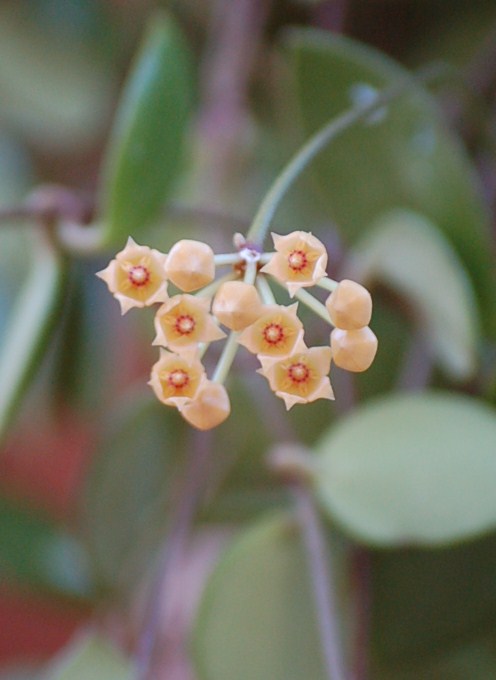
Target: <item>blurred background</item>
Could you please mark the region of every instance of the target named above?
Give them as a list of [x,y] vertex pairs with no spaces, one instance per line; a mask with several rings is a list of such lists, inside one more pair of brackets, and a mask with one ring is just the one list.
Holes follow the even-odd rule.
[[[158,7],[170,12],[181,29],[191,52],[193,86],[185,145],[166,204],[136,235],[137,241],[165,251],[179,238],[203,238],[218,252],[229,251],[233,232],[246,230],[267,188],[290,156],[318,126],[399,74],[389,58],[412,70],[434,63],[449,65],[448,74],[432,83],[433,98],[417,92],[391,110],[391,125],[371,120],[369,128],[346,134],[289,193],[274,221],[275,231],[311,230],[329,246],[331,277],[354,273],[373,287],[375,308],[372,324],[381,346],[371,371],[354,379],[335,370],[336,405],[319,402],[285,414],[243,353],[230,380],[234,415],[213,435],[216,457],[186,566],[174,587],[176,636],[165,645],[159,678],[186,680],[196,678],[185,650],[192,613],[207,574],[228,539],[268,510],[287,506],[286,494],[263,462],[272,444],[293,438],[313,447],[337,421],[371,399],[398,392],[418,393],[430,386],[446,393],[472,396],[492,410],[496,396],[496,314],[494,250],[496,195],[496,8],[494,0],[184,0],[160,3],[143,0],[4,0],[0,4],[0,356],[25,283],[38,265],[39,208],[55,211],[57,221],[99,224],[105,219],[102,170],[125,82]],[[134,649],[151,562],[160,544],[193,437],[181,420],[152,400],[146,384],[155,355],[150,310],[121,318],[117,304],[94,276],[126,242],[117,238],[104,250],[86,256],[63,252],[40,337],[27,349],[32,332],[29,320],[16,342],[28,365],[11,399],[7,378],[0,382],[3,438],[0,456],[0,679],[58,678],[53,661],[75,637],[97,630],[125,654]],[[369,622],[362,647],[377,661],[354,660],[358,678],[496,679],[496,510],[478,523],[438,541],[456,548],[412,547],[405,537],[377,551],[374,537],[338,521],[332,538],[349,557],[345,610],[360,598]],[[337,34],[356,40],[322,55],[318,41]],[[327,330],[308,320],[312,344],[325,342]],[[35,324],[39,312],[34,294],[32,306],[25,299],[24,314]],[[490,429],[480,447],[496,449]],[[361,52],[358,42],[384,54]],[[412,584],[423,583],[422,597]]]

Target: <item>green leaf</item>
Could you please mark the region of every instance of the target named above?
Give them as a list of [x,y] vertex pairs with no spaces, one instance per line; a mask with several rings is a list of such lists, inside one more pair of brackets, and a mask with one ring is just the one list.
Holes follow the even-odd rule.
[[49,345],[53,331],[58,321],[58,311],[62,302],[66,269],[66,262],[44,239],[43,235],[34,233],[34,259],[28,277],[17,299],[16,304],[10,316],[0,352],[0,383],[3,387],[0,391],[0,438],[4,435],[35,375],[41,361]]
[[92,588],[90,581],[86,556],[80,543],[67,533],[33,512],[22,508],[0,497],[0,573],[3,578],[7,578],[58,594],[78,599],[91,597]]
[[55,662],[46,676],[47,680],[132,680],[132,665],[115,648],[95,634],[90,633],[76,640],[66,648],[63,651]]
[[122,245],[129,235],[138,236],[158,215],[178,174],[183,152],[185,135],[192,99],[192,76],[189,50],[179,29],[172,18],[164,13],[152,16],[144,43],[132,70],[124,92],[104,164],[104,175],[101,217],[104,223],[104,240],[109,244]]
[[155,550],[162,540],[166,530],[167,515],[165,509],[175,480],[177,458],[185,450],[180,438],[185,429],[178,427],[177,413],[161,404],[150,395],[132,391],[118,406],[111,419],[111,426],[100,442],[84,489],[83,520],[85,537],[97,578],[107,588],[120,588],[128,586],[143,573]]
[[381,217],[359,243],[353,253],[351,265],[354,277],[369,283],[378,281],[387,284],[397,293],[405,297],[410,304],[434,357],[452,378],[463,380],[472,376],[476,367],[476,335],[478,324],[476,303],[469,279],[459,258],[447,240],[427,219],[408,211],[397,210]]
[[[402,665],[431,664],[439,661],[439,656],[452,654],[453,650],[487,632],[495,632],[496,600],[496,583],[494,577],[496,566],[496,534],[453,547],[440,549],[413,549],[372,551],[372,639],[374,654],[380,665],[391,665],[397,670]],[[431,677],[423,672],[418,672],[417,678]]]
[[38,147],[51,153],[72,153],[95,142],[102,133],[111,106],[112,90],[112,71],[81,36],[81,28],[76,39],[63,30],[56,30],[56,23],[49,30],[36,19],[34,9],[27,3],[0,3],[0,89],[2,93],[2,120],[6,119],[11,127]]
[[414,395],[394,395],[365,406],[326,434],[318,446],[316,490],[324,508],[349,532],[364,542],[383,545],[408,544],[441,544],[459,540],[484,532],[496,526],[496,496],[493,492],[493,481],[496,474],[496,414],[490,407],[472,398],[436,393]]
[[259,680],[264,677],[273,680],[300,680],[304,678],[322,680],[327,677],[322,665],[320,645],[305,559],[297,525],[287,517],[279,515],[262,521],[240,535],[219,563],[207,586],[197,619],[193,642],[197,673],[202,680]]
[[[388,210],[403,207],[422,213],[442,230],[454,244],[476,286],[476,290],[486,313],[486,330],[496,335],[496,280],[490,243],[488,214],[484,207],[473,169],[454,136],[449,132],[433,100],[421,85],[412,85],[407,93],[366,123],[353,126],[332,143],[315,161],[314,168],[322,198],[332,217],[348,239],[355,240],[372,221]],[[329,120],[349,109],[355,101],[361,102],[408,75],[406,71],[384,55],[349,39],[310,29],[296,29],[288,32],[284,43],[294,84],[293,98],[299,106],[304,139]]]

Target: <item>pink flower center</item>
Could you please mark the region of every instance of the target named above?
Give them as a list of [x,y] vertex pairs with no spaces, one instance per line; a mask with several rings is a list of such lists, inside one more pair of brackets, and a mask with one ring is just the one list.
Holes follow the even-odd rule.
[[281,342],[284,338],[284,332],[283,328],[280,324],[274,323],[269,323],[263,330],[263,336],[266,342],[271,345],[276,345]]
[[144,286],[149,283],[150,279],[150,274],[149,270],[145,267],[141,265],[137,265],[132,267],[129,272],[128,275],[129,280],[133,286],[138,287]]
[[288,369],[288,377],[295,383],[301,384],[308,381],[310,376],[310,372],[308,368],[305,364],[299,362],[291,365]]
[[188,335],[192,333],[195,329],[196,323],[193,317],[187,314],[183,314],[178,316],[175,323],[175,328],[177,332],[181,335]]
[[306,253],[302,250],[294,250],[289,254],[288,259],[288,265],[293,271],[300,272],[306,267],[308,263],[308,259]]
[[175,369],[169,374],[168,378],[168,382],[170,386],[176,389],[180,389],[186,387],[189,382],[189,377],[186,371],[179,369]]

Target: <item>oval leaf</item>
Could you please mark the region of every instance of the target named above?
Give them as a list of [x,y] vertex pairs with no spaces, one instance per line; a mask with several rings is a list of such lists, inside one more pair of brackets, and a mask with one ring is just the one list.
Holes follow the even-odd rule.
[[[370,222],[388,210],[401,206],[423,213],[452,240],[476,285],[476,290],[487,312],[487,329],[496,335],[496,279],[491,253],[488,215],[483,205],[473,169],[456,140],[449,132],[433,100],[421,86],[412,84],[407,93],[375,115],[364,124],[354,125],[331,144],[314,162],[315,175],[322,190],[321,195],[333,218],[349,239],[355,240]],[[305,138],[334,117],[349,109],[355,102],[359,105],[371,100],[375,93],[408,76],[407,71],[384,55],[347,38],[313,30],[295,30],[288,32],[285,44],[304,131]]]
[[415,395],[395,395],[364,407],[328,433],[318,446],[316,489],[323,505],[337,521],[356,537],[365,542],[384,545],[405,544],[440,544],[463,539],[496,526],[496,497],[492,485],[496,474],[496,415],[491,408],[474,399],[437,393]]
[[0,383],[2,387],[0,391],[0,438],[4,435],[26,391],[36,374],[36,370],[49,344],[53,330],[58,320],[57,312],[62,302],[66,269],[66,262],[37,234],[33,234],[36,239],[34,258],[27,281],[20,293],[10,319],[4,336],[0,353]]
[[19,583],[26,583],[38,589],[46,590],[56,594],[78,599],[85,599],[93,595],[86,556],[80,543],[67,533],[44,519],[40,518],[38,513],[21,508],[5,499],[0,498],[0,573],[4,579],[12,579]]
[[[375,657],[382,663],[393,665],[432,662],[458,645],[461,640],[469,640],[490,627],[496,616],[496,583],[494,577],[496,566],[496,534],[493,533],[478,540],[442,549],[425,549],[378,550],[372,552],[372,639]],[[417,679],[428,675],[418,669]],[[473,678],[470,674],[461,677]]]
[[476,368],[476,331],[478,327],[474,295],[468,278],[462,264],[454,250],[440,232],[426,219],[411,212],[398,210],[390,213],[378,220],[356,248],[351,266],[355,277],[370,283],[376,281],[386,283],[410,302],[417,317],[417,321],[435,357],[450,376],[457,379],[468,379]]
[[150,395],[136,394],[133,390],[113,415],[111,429],[102,439],[86,482],[83,510],[84,533],[89,551],[93,559],[93,565],[101,584],[108,588],[128,586],[142,574],[153,553],[163,538],[164,528],[164,510],[176,473],[177,452],[184,451],[184,443],[178,439],[185,430],[178,427],[175,413],[167,409]]
[[126,85],[104,165],[104,181],[102,203],[105,242],[121,246],[130,234],[137,236],[158,215],[177,175],[182,155],[184,138],[192,96],[192,77],[189,51],[180,30],[169,15],[160,14],[153,17],[141,51]]
[[37,8],[16,4],[0,3],[0,89],[2,93],[2,119],[7,119],[10,127],[17,130],[32,143],[50,153],[72,153],[94,143],[102,133],[111,107],[112,85],[112,74],[109,62],[104,63],[90,43],[84,39],[81,27],[70,35],[61,21],[53,21],[47,30],[37,15]]
[[194,633],[194,651],[200,680],[259,680],[264,677],[273,680],[300,680],[304,678],[323,680],[327,677],[322,664],[319,637],[316,626],[305,556],[296,523],[287,517],[278,516],[261,522],[242,534],[220,562],[207,586]]
[[77,639],[64,649],[45,677],[50,680],[132,680],[132,666],[113,646],[93,633]]

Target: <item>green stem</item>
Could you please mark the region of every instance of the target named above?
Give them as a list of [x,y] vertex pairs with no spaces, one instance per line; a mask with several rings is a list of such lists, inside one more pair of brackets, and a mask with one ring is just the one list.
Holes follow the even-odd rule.
[[278,176],[263,199],[246,236],[247,240],[255,243],[262,244],[275,214],[283,198],[293,183],[302,173],[310,163],[332,140],[357,123],[364,120],[373,113],[400,96],[410,91],[413,85],[433,79],[446,71],[446,67],[440,69],[439,65],[435,65],[414,76],[402,79],[395,85],[385,90],[374,99],[369,105],[354,107],[332,120],[314,134],[294,156]]
[[323,277],[323,278],[318,281],[317,280],[316,286],[325,290],[332,292],[336,289],[339,284],[340,283],[336,281],[327,277]]
[[256,279],[256,286],[257,288],[263,303],[267,305],[271,305],[275,304],[275,299],[271,288],[266,278],[262,275],[258,275]]
[[233,362],[239,346],[237,340],[240,333],[232,330],[225,344],[220,358],[211,379],[213,382],[224,383]]
[[321,318],[325,321],[330,325],[333,325],[330,319],[327,309],[324,304],[323,304],[312,295],[305,290],[301,289],[296,292],[294,297],[300,301],[308,307]]

